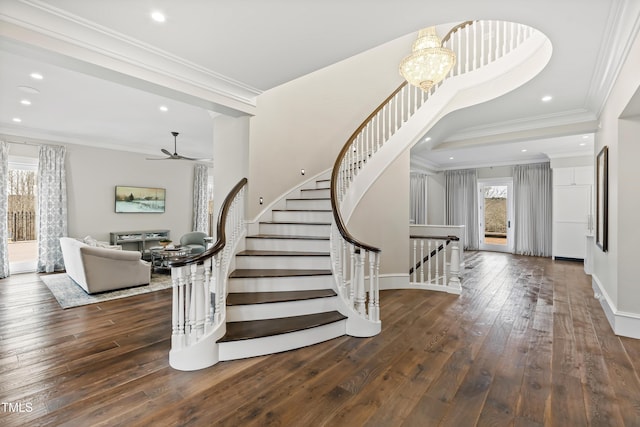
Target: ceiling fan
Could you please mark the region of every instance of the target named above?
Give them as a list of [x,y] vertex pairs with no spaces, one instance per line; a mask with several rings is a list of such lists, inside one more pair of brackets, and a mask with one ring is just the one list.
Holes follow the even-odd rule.
[[147,158],[147,160],[178,160],[201,161],[210,161],[213,159],[197,158],[193,158],[180,155],[177,152],[177,137],[179,133],[174,131],[170,133],[174,136],[174,151],[173,153],[163,148],[160,150],[169,157],[155,158]]

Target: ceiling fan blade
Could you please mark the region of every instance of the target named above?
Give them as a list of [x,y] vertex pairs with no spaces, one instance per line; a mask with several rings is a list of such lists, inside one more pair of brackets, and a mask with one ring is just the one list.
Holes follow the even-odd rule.
[[186,160],[193,161],[212,161],[212,159],[196,158],[187,157],[183,156],[179,156],[179,158]]
[[156,158],[146,158],[146,160],[169,160],[173,158],[171,157],[160,157]]
[[170,157],[171,157],[174,155],[171,153],[167,150],[163,148],[161,150],[162,154],[163,153]]

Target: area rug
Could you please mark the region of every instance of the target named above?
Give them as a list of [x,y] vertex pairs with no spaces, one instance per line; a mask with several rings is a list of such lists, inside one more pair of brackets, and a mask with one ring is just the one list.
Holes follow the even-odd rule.
[[168,288],[172,286],[170,275],[152,274],[151,280],[150,284],[136,287],[107,292],[91,295],[88,294],[65,273],[56,274],[40,275],[40,278],[53,294],[62,308],[68,308],[98,303],[156,291]]

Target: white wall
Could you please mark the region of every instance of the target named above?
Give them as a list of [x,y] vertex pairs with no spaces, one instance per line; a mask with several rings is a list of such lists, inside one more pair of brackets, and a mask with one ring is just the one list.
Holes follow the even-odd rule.
[[[99,240],[109,240],[109,232],[114,231],[165,229],[170,230],[172,240],[177,241],[181,235],[191,230],[192,224],[192,216],[193,162],[168,160],[164,161],[154,161],[146,160],[147,155],[67,144],[66,164],[68,200],[68,234],[73,237],[83,237],[90,235]],[[166,204],[164,213],[115,213],[114,194],[116,185],[161,187],[166,189]]]
[[594,258],[593,275],[594,287],[603,293],[605,299],[601,301],[616,334],[640,337],[640,289],[637,285],[637,245],[640,240],[640,229],[638,225],[637,185],[640,180],[640,169],[636,166],[640,150],[638,146],[638,123],[618,119],[640,86],[640,37],[636,37],[632,45],[628,56],[605,104],[601,117],[601,128],[595,139],[594,156],[606,145],[609,149],[609,227],[608,252],[602,252],[597,246],[593,247]]
[[[262,209],[310,176],[314,176],[331,168],[340,150],[350,136],[362,122],[402,81],[398,71],[398,62],[409,52],[414,35],[410,35],[343,61],[267,91],[258,97],[256,115],[251,118],[250,137],[249,218],[255,218]],[[264,207],[258,204],[259,197],[264,197]],[[305,168],[305,177],[299,172]]]
[[[242,178],[249,177],[249,117],[234,118],[223,116],[219,116],[214,119],[214,140],[213,144],[214,160],[213,170],[214,192],[213,200],[214,210],[214,221],[218,221],[218,214],[222,204],[229,192]],[[252,185],[251,180],[248,185]],[[215,224],[213,228],[215,234]]]
[[[133,153],[75,145],[65,144],[67,148],[66,155],[66,167],[68,202],[68,236],[81,238],[90,235],[99,240],[109,241],[109,232],[114,231],[161,229],[170,229],[172,239],[177,240],[183,234],[191,230],[192,214],[193,163],[184,161],[148,161],[143,154]],[[166,208],[164,213],[151,214],[139,213],[115,213],[115,185],[162,187],[166,189]],[[38,147],[33,145],[10,144],[10,155],[38,158]],[[34,141],[35,144],[46,144],[46,141]],[[6,137],[10,141],[14,138]]]
[[410,261],[409,248],[409,202],[410,182],[408,170],[410,156],[408,150],[390,165],[364,196],[356,208],[348,223],[349,230],[358,240],[382,249],[380,271],[381,275],[408,275]]

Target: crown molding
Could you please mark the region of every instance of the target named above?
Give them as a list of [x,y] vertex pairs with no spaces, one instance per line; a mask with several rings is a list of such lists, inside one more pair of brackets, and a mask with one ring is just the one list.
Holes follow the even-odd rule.
[[[508,142],[516,142],[537,139],[541,139],[553,137],[573,135],[584,133],[592,133],[598,130],[599,122],[595,120],[576,121],[560,124],[547,121],[547,126],[531,126],[513,131],[507,131],[500,133],[478,132],[472,133],[456,134],[461,138],[453,140],[447,140],[431,148],[434,150],[461,148],[465,148],[484,145],[498,144]],[[492,127],[495,131],[500,126]]]
[[607,19],[608,34],[602,39],[598,52],[599,60],[594,69],[589,90],[584,107],[594,112],[599,117],[616,80],[622,66],[640,29],[640,17],[639,13],[640,3],[634,0],[623,0],[616,2],[612,2],[611,10]]
[[256,100],[261,91],[143,42],[63,11],[42,1],[36,0],[23,0],[19,2],[3,2],[0,6],[0,36],[18,43],[55,53],[118,73],[125,76],[130,76],[161,87],[168,87],[185,93],[212,104],[220,105],[237,112],[233,115],[253,114],[255,110]]

